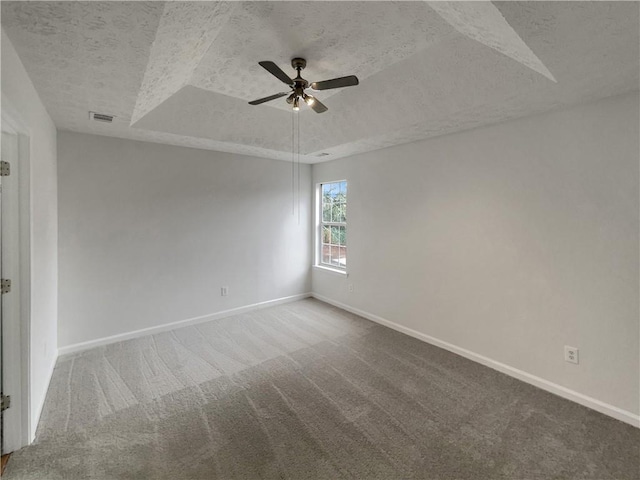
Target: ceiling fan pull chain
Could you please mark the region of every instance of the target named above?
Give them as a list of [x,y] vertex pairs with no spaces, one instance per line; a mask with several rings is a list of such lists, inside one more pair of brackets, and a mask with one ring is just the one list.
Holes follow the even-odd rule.
[[296,186],[295,181],[295,157],[296,153],[295,148],[295,129],[296,113],[291,109],[291,215],[294,215],[296,212],[296,197],[295,190]]
[[297,185],[298,207],[298,225],[300,225],[300,115],[297,115],[298,119],[297,138],[298,145],[297,143]]

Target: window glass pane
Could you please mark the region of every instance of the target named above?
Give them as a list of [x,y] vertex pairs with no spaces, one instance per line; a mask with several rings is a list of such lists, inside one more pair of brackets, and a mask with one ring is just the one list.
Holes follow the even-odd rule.
[[339,251],[340,255],[340,259],[339,260],[340,266],[345,267],[346,267],[346,247],[340,247]]
[[331,265],[338,266],[339,266],[339,249],[340,247],[331,245],[333,246],[330,247],[331,251]]
[[340,240],[339,245],[345,246],[346,244],[346,227],[339,227],[340,229]]
[[332,203],[323,201],[323,208],[322,206],[323,212],[322,210],[323,219],[322,217],[323,222],[330,222],[331,220],[331,204]]
[[346,220],[345,216],[346,217],[345,213],[346,209],[346,204],[343,203],[337,204],[334,211],[335,211],[336,216],[334,221],[337,222],[345,222]]
[[322,226],[322,242],[323,244],[327,244],[331,243],[331,232],[330,227],[326,226]]
[[331,229],[331,244],[335,245],[339,245],[340,243],[340,229],[341,227],[336,226],[332,226]]
[[322,245],[322,253],[321,262],[327,264],[331,263],[330,262],[330,246],[326,245]]

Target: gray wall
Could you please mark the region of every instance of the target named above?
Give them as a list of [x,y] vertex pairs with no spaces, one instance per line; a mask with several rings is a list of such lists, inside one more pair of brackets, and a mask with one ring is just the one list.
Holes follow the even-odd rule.
[[[61,131],[58,138],[60,255],[58,346],[63,347],[209,314],[269,300],[310,292],[310,166],[301,165],[301,219],[292,213],[291,165],[286,162]],[[220,286],[229,286],[229,297],[220,296]]]
[[2,80],[1,84],[3,109],[10,108],[19,118],[29,137],[29,165],[21,165],[21,175],[27,173],[29,177],[30,215],[30,271],[31,277],[29,343],[29,372],[30,376],[29,399],[30,436],[34,435],[57,354],[57,296],[58,272],[57,239],[58,233],[56,147],[56,129],[37,93],[8,37],[2,32]]
[[[313,271],[313,292],[540,377],[635,414],[639,411],[639,168],[638,160],[639,144],[638,93],[633,93],[565,110],[315,165],[313,169],[313,183],[347,178],[349,182],[348,219],[348,278],[317,269]],[[580,348],[580,365],[566,363],[563,358],[564,344]]]

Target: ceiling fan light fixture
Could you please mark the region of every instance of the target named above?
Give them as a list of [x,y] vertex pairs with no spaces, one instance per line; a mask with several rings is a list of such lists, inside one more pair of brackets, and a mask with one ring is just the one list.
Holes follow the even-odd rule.
[[303,98],[305,102],[308,106],[312,106],[315,102],[315,98],[311,95],[304,94]]
[[295,111],[299,111],[299,101],[298,97],[295,97],[293,103],[293,110]]

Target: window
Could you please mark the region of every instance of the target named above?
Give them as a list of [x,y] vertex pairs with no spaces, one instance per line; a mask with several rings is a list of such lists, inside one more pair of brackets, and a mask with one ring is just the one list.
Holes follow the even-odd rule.
[[337,181],[339,182],[324,183],[320,184],[320,208],[319,215],[320,219],[319,236],[319,265],[333,268],[346,269],[347,257],[347,227],[346,220],[347,198],[347,181]]

